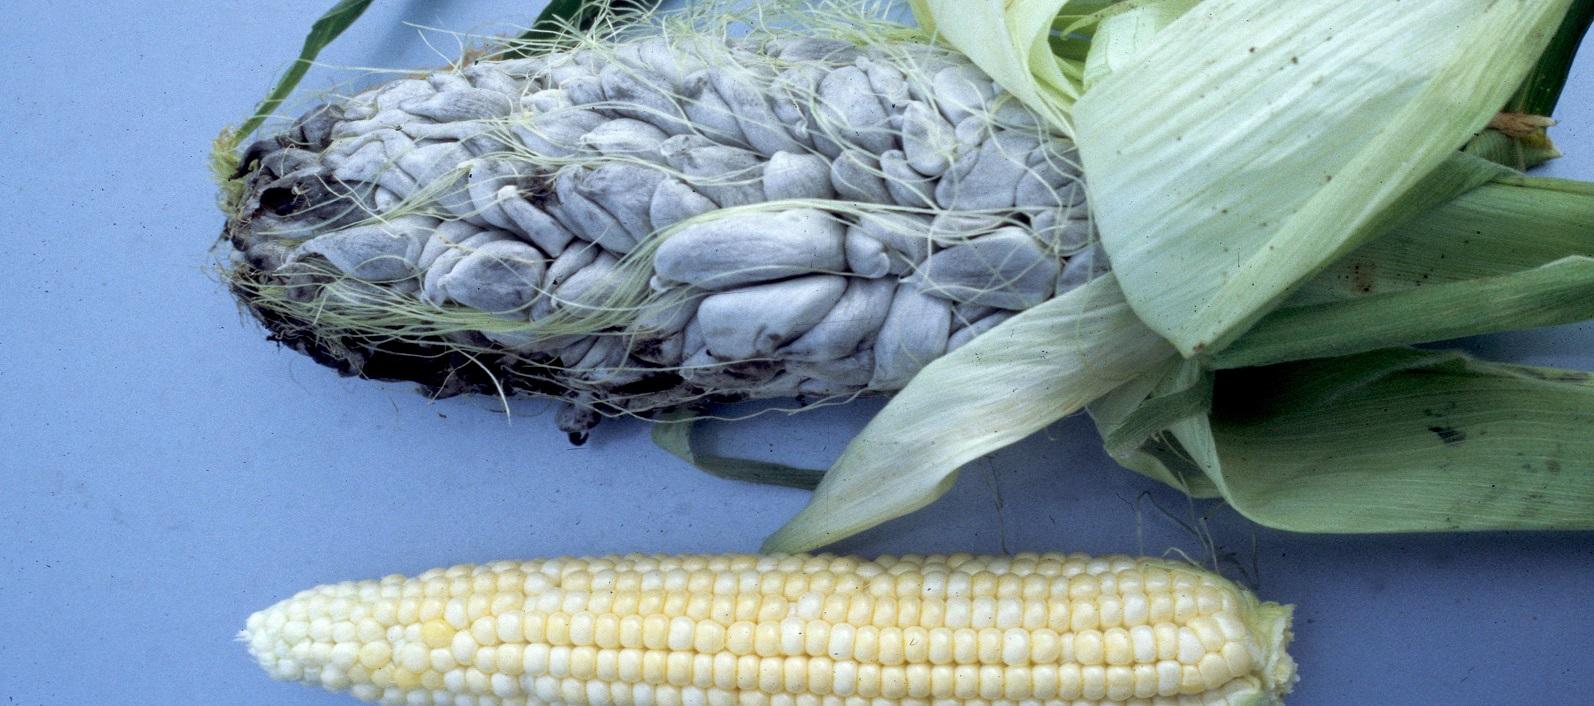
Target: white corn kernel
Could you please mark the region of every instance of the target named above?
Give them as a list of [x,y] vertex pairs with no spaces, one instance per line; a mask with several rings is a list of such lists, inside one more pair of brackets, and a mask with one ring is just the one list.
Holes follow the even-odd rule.
[[[1093,562],[1083,557],[1043,555],[1034,558],[992,560],[969,556],[869,562],[816,557],[771,557],[752,568],[729,569],[739,558],[624,557],[448,569],[417,580],[346,584],[301,594],[250,618],[242,638],[272,676],[346,690],[388,703],[525,704],[573,701],[588,706],[799,706],[928,706],[933,701],[984,704],[1084,700],[1099,704],[1225,702],[1240,684],[1274,699],[1289,686],[1293,663],[1278,653],[1285,630],[1275,627],[1288,615],[1229,584],[1154,560]],[[943,615],[962,627],[922,624]],[[1046,628],[1062,615],[1067,632]],[[526,586],[542,586],[542,595],[523,593]],[[448,600],[395,597],[448,595]],[[1273,673],[1258,672],[1260,664],[1276,665]]]

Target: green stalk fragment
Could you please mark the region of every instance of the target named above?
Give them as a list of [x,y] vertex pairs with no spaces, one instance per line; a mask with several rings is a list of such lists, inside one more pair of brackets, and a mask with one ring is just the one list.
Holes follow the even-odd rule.
[[657,421],[652,427],[651,438],[656,445],[685,462],[714,476],[725,479],[809,490],[816,488],[824,474],[825,470],[807,469],[750,459],[725,457],[704,453],[697,448],[696,437],[700,420],[689,414],[672,413]]

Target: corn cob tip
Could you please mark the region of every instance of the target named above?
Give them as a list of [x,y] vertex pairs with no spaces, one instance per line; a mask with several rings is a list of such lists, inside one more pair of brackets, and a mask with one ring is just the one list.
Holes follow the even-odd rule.
[[648,706],[1015,706],[1021,703],[1167,706],[1201,704],[1278,705],[1296,681],[1295,664],[1285,651],[1291,638],[1291,607],[1257,600],[1250,592],[1212,573],[1161,559],[1023,553],[1014,557],[912,556],[863,559],[825,555],[717,556],[624,556],[499,563],[434,570],[415,577],[339,583],[304,591],[250,617],[240,637],[268,675],[388,704]]
[[1269,698],[1257,703],[1271,703],[1282,700],[1282,696],[1289,693],[1299,680],[1298,666],[1287,650],[1294,637],[1293,630],[1293,620],[1294,606],[1270,602],[1262,602],[1251,613],[1253,634],[1257,635],[1262,644],[1262,653],[1266,656],[1258,670],[1262,686]]

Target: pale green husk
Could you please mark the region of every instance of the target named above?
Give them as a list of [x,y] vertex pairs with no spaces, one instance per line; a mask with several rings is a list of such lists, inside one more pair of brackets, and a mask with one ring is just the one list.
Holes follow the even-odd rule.
[[[1389,348],[1355,356],[1194,375],[1188,368],[1162,373],[1161,389],[1210,387],[1212,410],[1197,409],[1127,454],[1121,445],[1108,447],[1123,464],[1159,479],[1201,477],[1201,495],[1221,495],[1238,511],[1263,525],[1296,531],[1349,533],[1502,529],[1594,529],[1594,438],[1586,432],[1594,423],[1594,384],[1587,373],[1487,363],[1454,353]],[[1115,392],[1091,407],[1104,436],[1123,442],[1135,423],[1118,412],[1145,387],[1142,381]]]
[[[1452,353],[1374,347],[1592,318],[1594,305],[1594,188],[1579,182],[1504,176],[1409,221],[1338,263],[1296,294],[1295,305],[1277,310],[1206,365],[1190,359],[1152,371],[1089,406],[1110,453],[1124,465],[1202,497],[1222,496],[1240,512],[1265,525],[1298,531],[1365,532],[1506,529],[1580,529],[1594,527],[1594,453],[1587,430],[1594,421],[1594,390],[1587,373],[1486,363]],[[1267,367],[1238,367],[1296,359],[1317,358]]]
[[960,465],[1024,438],[1175,354],[1172,348],[1133,316],[1111,274],[1022,313],[924,368],[849,445],[840,459],[820,483],[807,507],[764,543],[764,551],[792,552],[821,546],[926,505],[949,488]]
[[1220,350],[1314,273],[1378,232],[1384,212],[1490,120],[1532,67],[1567,8],[1568,2],[1437,0],[1410,3],[1362,2],[1296,4],[1237,0],[1209,0],[1159,33],[1138,61],[1097,83],[1074,110],[1077,135],[1093,198],[1093,211],[1127,297],[1141,318],[1187,355]]
[[1557,179],[1525,178],[1506,171],[1494,179],[1410,220],[1339,261],[1304,286],[1286,305],[1271,313],[1233,345],[1207,359],[1211,367],[1221,369],[1363,352],[1386,346],[1420,343],[1517,329],[1572,323],[1594,317],[1594,185]]
[[960,50],[996,81],[1066,135],[1073,136],[1070,113],[1081,92],[1082,67],[1059,59],[1053,53],[1049,40],[1052,23],[1069,0],[909,0],[920,27],[933,33]]
[[[920,17],[1018,95],[1041,93],[1054,82],[1022,73],[1038,65],[1028,51],[1047,28],[1071,92],[1057,106],[1080,143],[1096,216],[1116,274],[1089,289],[1117,324],[1092,341],[1077,327],[1015,333],[1017,318],[921,373],[849,446],[804,512],[770,539],[767,549],[794,550],[819,546],[929,503],[949,486],[958,465],[1006,445],[1087,403],[1110,453],[1121,463],[1198,497],[1222,497],[1260,524],[1295,530],[1347,532],[1594,527],[1594,390],[1583,373],[1524,368],[1390,346],[1591,318],[1594,308],[1594,192],[1582,183],[1532,178],[1459,150],[1515,92],[1566,15],[1568,2],[1485,1],[1294,3],[1248,0],[1047,3],[1057,20],[1024,3],[942,3],[916,1]],[[1134,377],[1104,397],[1076,359],[1055,352],[1102,356],[1092,372]],[[1005,42],[987,36],[1000,25],[1010,29]]]

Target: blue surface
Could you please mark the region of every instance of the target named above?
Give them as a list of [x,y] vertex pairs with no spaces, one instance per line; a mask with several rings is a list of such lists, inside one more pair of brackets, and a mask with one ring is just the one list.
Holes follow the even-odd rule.
[[[0,701],[7,706],[132,704],[335,705],[353,700],[266,679],[232,637],[250,612],[312,584],[498,558],[633,551],[694,552],[749,551],[806,501],[803,492],[718,481],[652,448],[641,423],[607,423],[585,448],[569,448],[539,403],[518,403],[507,421],[490,399],[425,400],[406,387],[347,380],[266,342],[219,286],[206,250],[222,225],[205,165],[211,138],[250,111],[328,0],[160,3],[10,3],[1,82],[0,229],[10,247],[0,266]],[[1218,508],[1211,523],[1218,543],[1255,557],[1265,597],[1299,604],[1296,654],[1304,680],[1291,704],[1563,704],[1594,701],[1594,660],[1587,645],[1594,619],[1594,536],[1565,534],[1363,537],[1293,536],[1261,530]],[[840,549],[865,553],[1052,550],[1159,553],[1171,547],[1197,552],[1195,541],[1137,497],[1185,512],[1181,498],[1108,462],[1088,424],[1073,418],[1028,441],[971,465],[950,495],[930,508],[848,541]],[[385,0],[323,59],[351,66],[434,67],[458,52],[452,37],[429,32],[434,51],[398,20],[454,29],[491,30],[484,17],[528,21],[542,2]],[[879,405],[862,403],[794,418],[764,417],[742,425],[721,449],[820,465],[830,460]],[[1470,341],[1468,345],[1497,358],[1594,370],[1594,326],[1580,325]],[[1545,173],[1594,179],[1594,68],[1585,61],[1563,101],[1555,139],[1569,155]],[[306,86],[329,87],[329,72],[317,71]]]

